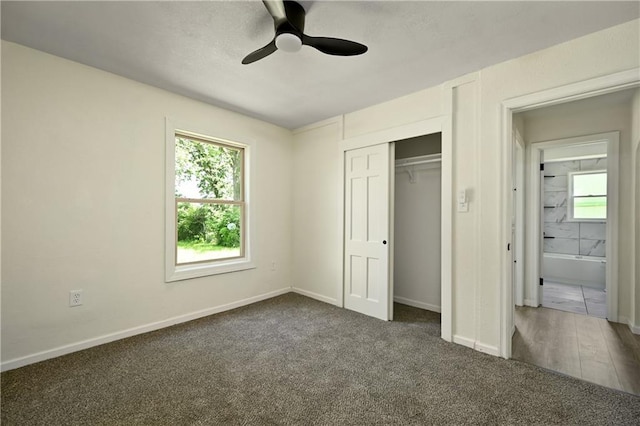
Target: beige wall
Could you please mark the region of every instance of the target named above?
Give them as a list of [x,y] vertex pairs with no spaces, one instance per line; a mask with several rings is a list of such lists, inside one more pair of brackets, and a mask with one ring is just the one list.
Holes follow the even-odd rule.
[[[484,69],[474,74],[394,100],[344,115],[344,132],[336,131],[312,137],[312,133],[327,131],[312,129],[296,136],[294,162],[309,160],[303,147],[310,140],[314,141],[313,155],[323,154],[316,166],[324,171],[307,180],[304,188],[294,189],[294,200],[302,199],[304,191],[320,191],[333,195],[331,205],[341,202],[341,183],[334,178],[324,179],[341,168],[340,140],[408,124],[453,112],[454,135],[453,142],[453,191],[463,188],[469,189],[470,201],[469,213],[453,213],[453,334],[459,341],[482,350],[497,352],[500,344],[500,326],[501,262],[504,251],[501,238],[503,224],[500,219],[502,202],[502,157],[500,105],[504,100],[640,66],[639,20],[627,23]],[[305,236],[314,227],[328,229],[337,223],[335,217],[312,212],[308,217],[293,217],[298,228],[294,233],[294,247],[306,245]],[[320,275],[313,278],[315,292],[335,299],[340,277],[332,269],[316,268]],[[331,247],[332,253],[342,251],[341,234],[329,234],[321,247]],[[309,266],[321,262],[321,252],[306,253]],[[296,286],[305,290],[308,278],[300,274],[296,276]]]
[[633,229],[634,223],[633,209],[634,199],[624,195],[633,193],[632,187],[634,178],[632,170],[631,119],[631,104],[629,100],[613,104],[607,104],[594,98],[542,109],[530,115],[524,114],[524,137],[526,144],[614,131],[620,131],[619,148],[619,165],[610,165],[619,169],[619,221],[618,262],[618,315],[626,324],[634,311],[633,288],[633,278],[635,265],[633,257],[634,235],[624,230]]
[[342,129],[340,120],[329,120],[318,125],[302,129],[295,134],[296,143],[293,150],[293,217],[292,227],[293,231],[292,247],[293,259],[292,286],[301,293],[335,304],[339,297],[342,272],[342,253],[340,246],[342,228],[341,177],[342,163],[338,146],[334,142],[340,138]]
[[[10,43],[2,42],[2,250],[4,255],[2,274],[2,363],[56,348],[233,303],[282,290],[287,291],[291,284],[291,176],[292,136],[288,130],[31,49]],[[170,283],[164,283],[164,254],[165,116],[203,128],[214,128],[237,141],[255,141],[256,174],[251,183],[257,186],[253,212],[257,215],[257,269]],[[68,308],[69,290],[84,289],[84,305]],[[271,271],[271,261],[276,261],[276,271]]]

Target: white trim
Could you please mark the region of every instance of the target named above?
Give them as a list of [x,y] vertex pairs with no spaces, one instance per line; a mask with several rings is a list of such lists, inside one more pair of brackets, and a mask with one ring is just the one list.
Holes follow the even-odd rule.
[[526,299],[525,297],[524,302],[524,306],[534,307],[538,307],[540,305],[537,305],[535,301],[531,299]]
[[305,132],[317,129],[334,124],[338,124],[341,125],[343,120],[343,115],[339,116],[333,117],[307,125],[296,129],[292,130],[293,135],[297,135]]
[[627,325],[632,333],[635,334],[640,334],[640,325],[635,325],[631,319],[624,316],[620,316],[617,321],[613,321],[618,323]]
[[[480,352],[488,354],[494,356],[500,356],[500,351],[498,347],[490,345],[487,345],[476,341],[475,345],[474,349],[475,349]],[[515,331],[515,326],[513,330]]]
[[628,88],[637,87],[640,80],[640,67],[627,70],[550,89],[526,95],[505,100],[502,105],[513,112],[522,112],[530,110],[588,98],[618,91]]
[[357,136],[352,138],[342,140],[341,145],[342,152],[383,143],[387,143],[430,134],[441,132],[442,117],[437,117],[429,119],[390,128]]
[[[388,143],[389,149],[389,201],[388,205],[389,229],[388,233],[391,244],[395,244],[395,176],[396,172],[395,159],[395,142]],[[388,252],[389,266],[388,271],[388,286],[387,299],[388,319],[392,321],[394,318],[394,293],[395,285],[394,276],[395,254],[395,245],[390,245],[390,248]]]
[[292,292],[314,299],[326,303],[333,305],[339,306],[336,299],[313,292],[306,290],[294,287],[292,287],[291,290]]
[[[254,140],[242,142],[217,134],[215,130],[191,124],[178,122],[166,116],[165,121],[165,282],[171,282],[225,273],[234,272],[256,268],[256,231],[255,227],[256,207],[253,200],[257,199],[253,193],[252,177],[256,176],[255,169],[255,158],[256,144]],[[175,265],[176,235],[175,226],[176,220],[174,186],[175,182],[175,132],[207,139],[219,140],[224,143],[244,149],[244,165],[243,176],[245,188],[244,199],[245,203],[244,216],[244,257],[237,259],[233,259],[204,263],[184,265]]]
[[140,326],[135,327],[62,346],[2,362],[0,370],[5,371],[15,369],[27,365],[75,352],[111,342],[133,336],[165,328],[174,325],[186,322],[233,309],[268,299],[291,292],[291,288],[288,287],[273,291],[234,302],[177,316]]
[[[442,145],[441,160],[442,173],[441,178],[441,337],[447,341],[452,341],[452,234],[453,194],[452,190],[453,168],[453,132],[451,115],[450,111],[444,115],[376,132],[369,133],[348,139],[343,139],[340,144],[341,178],[342,185],[341,194],[341,221],[342,235],[344,235],[344,199],[345,195],[344,178],[344,152],[354,149],[385,143],[389,143],[413,137],[441,132]],[[343,260],[339,294],[344,293],[344,237],[342,243]],[[445,106],[449,104],[445,100]],[[447,92],[445,88],[445,99]]]
[[500,356],[500,351],[497,347],[489,345],[484,344],[472,339],[458,335],[454,335],[452,340],[453,342],[478,351],[484,353],[495,356]]
[[540,164],[542,161],[542,149],[538,150],[533,147],[536,146],[532,144],[527,147],[527,157],[529,160],[529,176],[525,185],[528,198],[527,205],[525,240],[529,243],[525,249],[525,263],[528,267],[529,274],[525,276],[525,294],[528,293],[532,298],[533,306],[540,306],[542,302],[539,296],[540,291],[538,287],[541,274],[541,264],[539,259],[542,248],[542,240],[543,224],[542,207],[543,200],[540,198],[542,193]]
[[475,344],[475,340],[471,339],[457,335],[453,335],[452,338],[452,342],[458,344],[462,345],[469,348],[474,349]]
[[607,143],[607,206],[606,239],[607,243],[606,254],[607,265],[606,270],[607,312],[608,317],[615,322],[618,318],[618,312],[619,296],[618,287],[619,257],[618,253],[619,241],[619,214],[620,210],[619,203],[619,132],[612,132],[608,134],[610,138]]
[[446,341],[452,342],[453,330],[453,265],[453,172],[453,122],[450,114],[441,123],[442,142],[441,157],[441,315],[441,337]]
[[436,305],[431,304],[397,296],[394,296],[394,302],[430,311],[440,313],[441,311],[441,307]]
[[[510,239],[511,227],[509,213],[511,198],[512,177],[506,175],[510,170],[512,159],[511,152],[512,146],[512,114],[543,106],[549,106],[600,95],[640,85],[640,67],[628,70],[534,93],[505,100],[501,104],[501,165],[503,182],[500,221],[503,225],[500,230],[500,240],[505,248]],[[512,353],[510,332],[513,325],[513,304],[512,291],[511,266],[506,256],[501,256],[500,301],[500,356],[510,358]]]
[[515,286],[515,297],[516,305],[523,306],[524,302],[525,259],[524,255],[525,251],[525,234],[524,229],[526,209],[525,206],[526,156],[526,145],[522,136],[516,127],[514,137],[517,146],[515,158],[516,163],[513,173],[516,177],[515,188],[517,188],[515,195],[515,212],[511,214],[515,217],[515,235],[516,241],[513,245],[513,253],[515,264],[516,281]]

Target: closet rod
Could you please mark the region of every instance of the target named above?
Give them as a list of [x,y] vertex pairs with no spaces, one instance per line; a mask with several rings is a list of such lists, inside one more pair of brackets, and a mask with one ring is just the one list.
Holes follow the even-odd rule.
[[421,160],[413,161],[400,164],[397,164],[396,167],[402,167],[407,166],[424,164],[437,162],[441,162],[441,158],[434,158],[436,159]]

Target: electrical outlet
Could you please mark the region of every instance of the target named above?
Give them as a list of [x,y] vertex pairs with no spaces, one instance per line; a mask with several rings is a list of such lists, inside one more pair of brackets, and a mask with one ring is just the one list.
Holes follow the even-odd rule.
[[71,307],[78,306],[82,305],[82,290],[71,290],[69,296],[69,306]]

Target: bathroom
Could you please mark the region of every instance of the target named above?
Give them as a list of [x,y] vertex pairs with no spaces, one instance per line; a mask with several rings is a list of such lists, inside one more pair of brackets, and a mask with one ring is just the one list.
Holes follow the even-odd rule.
[[542,306],[606,319],[606,253],[607,199],[607,142],[596,142],[590,144],[544,149],[542,197],[543,207],[543,250],[542,267],[543,289]]

